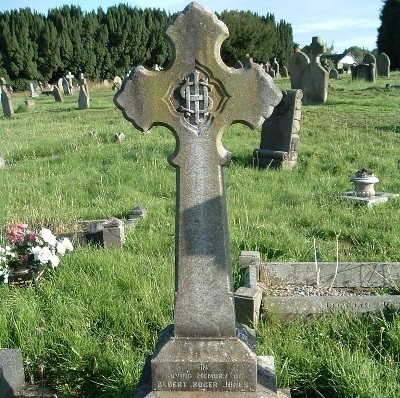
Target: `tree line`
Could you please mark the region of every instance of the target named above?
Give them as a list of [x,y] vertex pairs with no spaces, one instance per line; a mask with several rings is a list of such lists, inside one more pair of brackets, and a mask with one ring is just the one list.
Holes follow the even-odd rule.
[[[59,8],[49,9],[47,15],[41,14],[28,8],[17,9],[0,13],[0,77],[5,77],[15,88],[26,89],[28,81],[53,81],[70,71],[76,75],[82,71],[88,79],[112,79],[115,75],[125,76],[130,69],[139,64],[151,67],[155,64],[164,66],[171,60],[172,54],[170,46],[163,35],[165,26],[173,21],[176,15],[167,13],[159,9],[140,9],[124,4],[109,7],[105,12],[101,7],[97,11],[85,12],[78,6],[66,5]],[[260,62],[265,62],[276,57],[279,63],[287,65],[293,50],[293,34],[291,25],[282,20],[277,24],[273,15],[260,16],[256,13],[239,11],[224,11],[218,16],[228,27],[231,36],[222,45],[221,54],[224,62],[233,67],[248,54],[254,59]]]

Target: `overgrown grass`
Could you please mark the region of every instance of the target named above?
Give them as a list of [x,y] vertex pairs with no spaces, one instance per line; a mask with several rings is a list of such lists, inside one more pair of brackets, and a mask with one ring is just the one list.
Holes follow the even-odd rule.
[[[165,160],[175,147],[173,134],[159,126],[146,135],[136,131],[113,105],[112,89],[96,87],[91,89],[91,109],[78,111],[77,96],[64,96],[64,103],[58,104],[50,97],[39,97],[35,110],[22,110],[26,94],[13,95],[15,109],[20,110],[12,118],[0,118],[0,156],[4,157],[9,167],[0,170],[0,225],[4,231],[9,224],[25,221],[34,226],[47,226],[57,232],[69,231],[75,220],[126,216],[129,210],[140,204],[148,210],[148,217],[128,234],[123,250],[82,248],[65,257],[57,271],[38,289],[0,286],[0,347],[21,347],[28,376],[57,387],[68,397],[127,397],[132,395],[146,356],[152,352],[158,331],[173,321],[175,170]],[[400,193],[400,88],[386,89],[386,83],[400,85],[400,75],[397,71],[388,79],[379,78],[376,83],[354,82],[347,76],[331,82],[327,103],[320,106],[303,106],[298,168],[292,171],[268,170],[262,171],[252,168],[252,151],[259,146],[260,132],[235,124],[224,134],[223,144],[232,154],[232,162],[226,169],[226,186],[233,264],[240,250],[259,250],[264,261],[312,261],[314,257],[313,240],[317,241],[318,261],[335,261],[336,236],[339,232],[340,261],[400,261],[400,201],[393,200],[383,206],[365,208],[337,199],[336,193],[352,189],[349,178],[362,166],[370,167],[380,179],[377,191]],[[266,320],[258,331],[259,353],[275,355],[278,384],[295,388],[302,397],[399,397],[399,316],[394,314],[390,320],[378,315],[355,318],[344,315],[302,323],[281,324],[278,320]],[[289,79],[276,79],[279,88],[289,88]],[[121,143],[114,141],[114,135],[122,131],[127,139]]]

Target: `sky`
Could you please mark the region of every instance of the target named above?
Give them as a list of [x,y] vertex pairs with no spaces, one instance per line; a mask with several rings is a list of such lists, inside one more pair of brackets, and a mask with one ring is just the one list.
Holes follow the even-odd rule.
[[[299,44],[301,48],[310,44],[313,36],[319,36],[322,42],[329,47],[333,44],[335,53],[342,53],[351,46],[356,46],[370,50],[376,49],[377,30],[380,25],[380,13],[384,0],[289,0],[285,1],[273,0],[202,0],[198,1],[205,9],[219,13],[225,10],[236,10],[256,12],[260,15],[273,14],[277,22],[283,20],[292,25],[294,42]],[[60,7],[64,5],[79,5],[83,11],[93,11],[100,7],[104,10],[111,6],[122,3],[139,8],[159,8],[171,13],[183,10],[190,2],[178,0],[127,0],[123,1],[111,0],[17,0],[0,0],[0,12],[27,7],[40,13],[47,14],[48,9]]]

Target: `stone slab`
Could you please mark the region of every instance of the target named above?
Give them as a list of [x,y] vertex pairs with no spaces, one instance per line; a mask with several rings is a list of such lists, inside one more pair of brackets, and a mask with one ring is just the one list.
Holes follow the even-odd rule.
[[[336,263],[328,263],[322,262],[318,264],[320,271],[320,283],[321,287],[329,287],[334,279],[333,287],[338,288],[356,287],[365,288],[375,288],[391,286],[400,284],[400,262],[384,263],[350,262],[339,262],[337,273],[335,277]],[[316,285],[316,278],[315,263],[311,262],[273,262],[260,264],[260,283],[268,286],[279,285]]]
[[247,345],[247,341],[243,341],[237,337],[227,338],[181,337],[174,335],[174,327],[171,325],[161,332],[151,361],[152,385],[152,390],[165,391],[209,391],[250,392],[257,390],[257,358],[252,348]]
[[329,313],[336,311],[343,311],[359,313],[387,311],[400,309],[400,296],[394,295],[383,295],[381,296],[343,296],[337,297],[333,296],[309,297],[282,297],[264,296],[263,301],[263,312],[270,312],[282,317],[286,317],[314,315]]
[[223,398],[290,398],[291,396],[289,389],[277,389],[274,362],[274,358],[270,356],[257,356],[257,378],[258,382],[256,392],[243,392],[221,391],[156,391],[152,390],[150,357],[148,357],[138,384],[134,394],[133,398],[142,398],[146,397],[151,398],[214,398],[217,396]]
[[353,191],[348,191],[339,194],[338,197],[345,200],[349,200],[362,205],[367,205],[365,206],[370,207],[374,205],[386,203],[389,199],[395,198],[399,198],[399,194],[390,193],[382,192],[378,192],[372,197],[367,198],[367,197],[356,197]]
[[5,349],[0,349],[0,398],[12,398],[25,384],[23,364],[21,351],[18,349],[11,349],[7,348]]

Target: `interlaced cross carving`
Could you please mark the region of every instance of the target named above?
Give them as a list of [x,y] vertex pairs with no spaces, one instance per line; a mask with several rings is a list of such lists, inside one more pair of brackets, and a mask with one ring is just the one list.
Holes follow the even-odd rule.
[[213,106],[213,101],[209,94],[211,87],[208,83],[208,79],[199,79],[200,71],[194,70],[192,74],[185,78],[185,84],[182,85],[180,92],[181,96],[185,101],[185,105],[180,108],[185,114],[186,118],[189,123],[194,126],[204,124],[209,118],[209,113]]
[[155,125],[164,125],[172,131],[176,139],[176,149],[168,160],[177,170],[175,265],[175,337],[232,337],[236,336],[233,294],[232,272],[223,171],[223,167],[230,161],[230,155],[221,144],[222,133],[231,123],[241,122],[252,128],[259,127],[281,99],[281,93],[260,66],[250,62],[246,67],[239,69],[230,68],[223,63],[220,54],[221,44],[228,35],[227,27],[213,15],[197,3],[191,3],[165,31],[173,49],[174,58],[170,66],[162,71],[152,71],[142,66],[135,68],[113,100],[126,118],[142,131],[146,131]]

